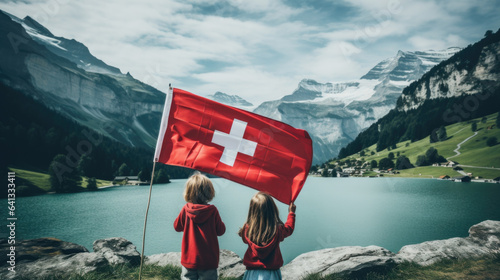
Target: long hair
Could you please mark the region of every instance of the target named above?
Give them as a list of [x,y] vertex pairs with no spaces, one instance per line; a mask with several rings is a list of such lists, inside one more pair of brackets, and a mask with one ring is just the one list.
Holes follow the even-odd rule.
[[273,239],[276,234],[279,225],[283,224],[279,217],[279,211],[271,196],[264,192],[259,192],[253,196],[251,200],[246,224],[239,230],[239,234],[242,238],[245,233],[245,227],[248,226],[247,237],[254,243],[260,246],[266,245],[268,243]]

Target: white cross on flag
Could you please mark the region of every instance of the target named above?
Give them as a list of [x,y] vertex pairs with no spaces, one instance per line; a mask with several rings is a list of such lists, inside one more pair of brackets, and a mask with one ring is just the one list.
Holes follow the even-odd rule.
[[296,129],[286,124],[246,111],[216,102],[179,89],[173,89],[167,96],[154,158],[156,162],[172,165],[182,166],[198,170],[231,180],[258,190],[267,192],[281,202],[288,204],[296,199],[307,177],[312,161],[312,141],[308,134],[305,130]]

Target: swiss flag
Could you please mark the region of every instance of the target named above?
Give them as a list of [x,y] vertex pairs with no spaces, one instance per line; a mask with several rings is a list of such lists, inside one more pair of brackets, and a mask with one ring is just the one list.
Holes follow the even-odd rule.
[[155,162],[186,167],[222,177],[258,190],[267,192],[283,203],[288,204],[296,199],[306,180],[312,161],[312,141],[308,134],[305,130],[296,129],[286,124],[247,111],[232,107],[174,88],[167,96],[155,153]]

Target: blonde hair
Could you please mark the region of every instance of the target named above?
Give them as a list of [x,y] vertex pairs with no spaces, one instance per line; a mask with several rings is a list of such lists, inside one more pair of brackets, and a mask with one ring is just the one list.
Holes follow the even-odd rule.
[[246,224],[239,230],[239,234],[242,238],[245,233],[245,226],[248,226],[247,237],[254,243],[260,246],[267,244],[273,239],[277,231],[278,226],[283,224],[279,217],[279,211],[271,196],[264,192],[259,192],[253,196],[251,200]]
[[204,175],[199,172],[196,172],[187,180],[184,192],[184,197],[185,201],[195,204],[205,204],[212,200],[215,196],[215,191],[213,187],[212,183],[208,177]]

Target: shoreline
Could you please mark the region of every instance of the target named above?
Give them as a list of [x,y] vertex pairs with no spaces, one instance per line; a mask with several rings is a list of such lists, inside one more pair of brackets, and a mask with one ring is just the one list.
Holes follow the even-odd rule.
[[[496,257],[500,249],[500,221],[486,220],[468,228],[468,237],[456,237],[447,239],[428,241],[404,246],[396,253],[379,246],[345,246],[321,249],[300,254],[281,268],[284,279],[301,279],[305,276],[315,274],[326,276],[333,274],[351,276],[365,276],[373,271],[388,270],[403,263],[410,263],[420,266],[429,266],[441,261],[452,260],[469,260],[481,258]],[[75,273],[84,274],[95,271],[101,268],[119,265],[139,266],[140,255],[133,243],[121,237],[114,237],[93,241],[93,253],[81,245],[64,241],[54,238],[41,238],[16,241],[16,271],[15,275],[9,273],[6,269],[0,272],[1,279],[11,279],[15,276],[22,276],[26,278],[37,276],[69,275]],[[231,251],[220,249],[219,276],[226,277],[241,277],[246,269],[240,256]],[[145,256],[145,265],[151,265],[180,267],[181,252],[170,252]],[[7,239],[0,239],[0,247],[8,247]],[[3,268],[10,262],[3,261]]]
[[[377,176],[361,176],[339,177],[325,177],[318,175],[314,175],[310,174],[312,175],[307,175],[309,176],[317,178],[334,179],[343,179],[360,178],[381,179],[388,179],[386,178],[395,179],[426,179],[433,180],[452,181],[454,180],[449,179],[443,179],[434,177],[432,175],[412,176],[395,176],[391,175]],[[471,179],[471,181],[469,182],[476,183],[483,183],[500,184],[500,181],[495,181],[492,179]],[[422,176],[431,176],[433,177],[427,178]],[[485,180],[491,180],[487,182]],[[468,182],[464,182],[462,183],[466,183]]]
[[[322,178],[329,179],[343,179],[341,180],[356,178],[384,179],[427,179],[434,180],[447,181],[458,182],[451,179],[444,179],[433,177],[432,175],[410,176],[402,176],[390,174],[384,174],[384,176],[360,176],[338,177],[323,177],[319,175],[309,174],[308,177]],[[45,191],[38,187],[36,187],[44,192],[20,194],[22,193],[17,194],[18,197],[24,197],[33,196],[46,195],[59,194],[52,191]],[[471,182],[460,182],[463,183],[479,183],[496,184],[500,184],[500,181],[495,181],[492,179],[471,179]],[[100,187],[95,191],[103,190],[111,188],[129,186],[136,186],[134,185],[107,185]],[[91,192],[84,189],[78,192],[72,192],[74,193]],[[187,180],[185,179],[174,179],[170,182],[174,182],[177,180]],[[161,184],[152,184],[155,185],[163,185]],[[432,176],[430,177],[423,177],[425,176]]]

